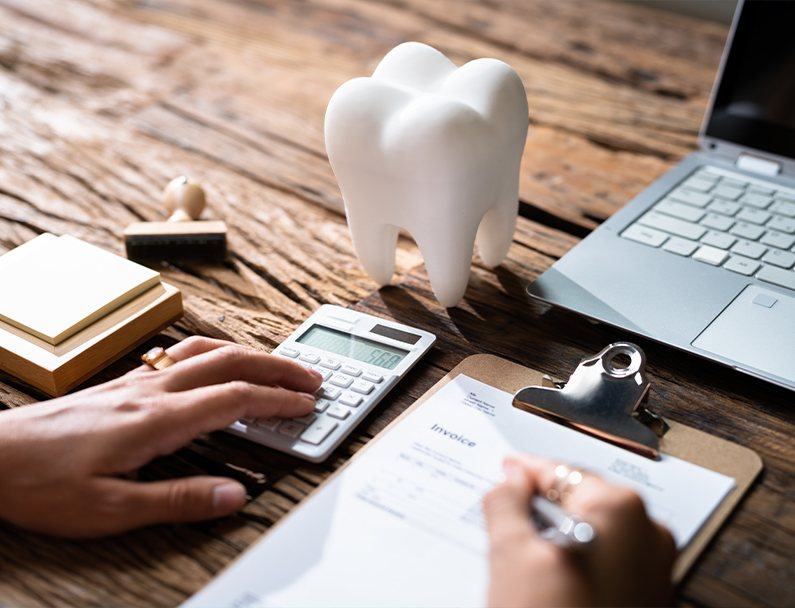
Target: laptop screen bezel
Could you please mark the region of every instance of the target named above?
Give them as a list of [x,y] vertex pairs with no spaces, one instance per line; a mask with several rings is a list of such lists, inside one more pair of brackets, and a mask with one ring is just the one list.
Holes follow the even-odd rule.
[[748,24],[743,22],[743,15],[747,19],[746,7],[754,2],[739,0],[733,22],[710,99],[709,108],[700,134],[702,141],[716,140],[726,142],[735,146],[757,150],[788,159],[795,158],[795,129],[759,120],[733,115],[725,115],[721,121],[714,120],[715,108],[728,98],[739,68],[739,60],[738,55],[749,34]]

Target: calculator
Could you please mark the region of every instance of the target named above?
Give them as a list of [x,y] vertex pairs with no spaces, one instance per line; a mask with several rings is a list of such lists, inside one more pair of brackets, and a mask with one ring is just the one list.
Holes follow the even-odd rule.
[[313,462],[320,462],[327,458],[360,421],[368,414],[431,347],[436,338],[432,333],[363,313],[332,305],[323,305],[272,352],[322,373],[323,383],[318,391],[314,412],[301,418],[276,418],[241,419],[226,428],[228,432]]

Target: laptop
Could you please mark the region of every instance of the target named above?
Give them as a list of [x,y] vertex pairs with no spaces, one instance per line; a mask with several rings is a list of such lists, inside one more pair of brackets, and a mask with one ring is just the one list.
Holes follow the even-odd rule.
[[738,6],[699,139],[699,149],[661,177],[564,256],[527,288],[532,297],[728,366],[755,377],[795,390],[795,34],[795,2],[748,0]]

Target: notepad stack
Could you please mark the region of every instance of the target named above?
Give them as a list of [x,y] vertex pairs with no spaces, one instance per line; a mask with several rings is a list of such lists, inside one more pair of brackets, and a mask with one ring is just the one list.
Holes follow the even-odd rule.
[[52,396],[61,395],[179,318],[183,312],[181,295],[178,289],[161,281],[159,273],[72,237],[45,233],[0,257],[0,369]]

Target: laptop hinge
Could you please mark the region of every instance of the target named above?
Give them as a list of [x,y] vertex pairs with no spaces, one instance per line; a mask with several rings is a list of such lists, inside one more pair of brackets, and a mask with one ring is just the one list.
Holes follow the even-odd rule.
[[781,163],[744,153],[741,153],[738,157],[735,164],[740,169],[767,176],[772,177],[781,173],[782,167]]

